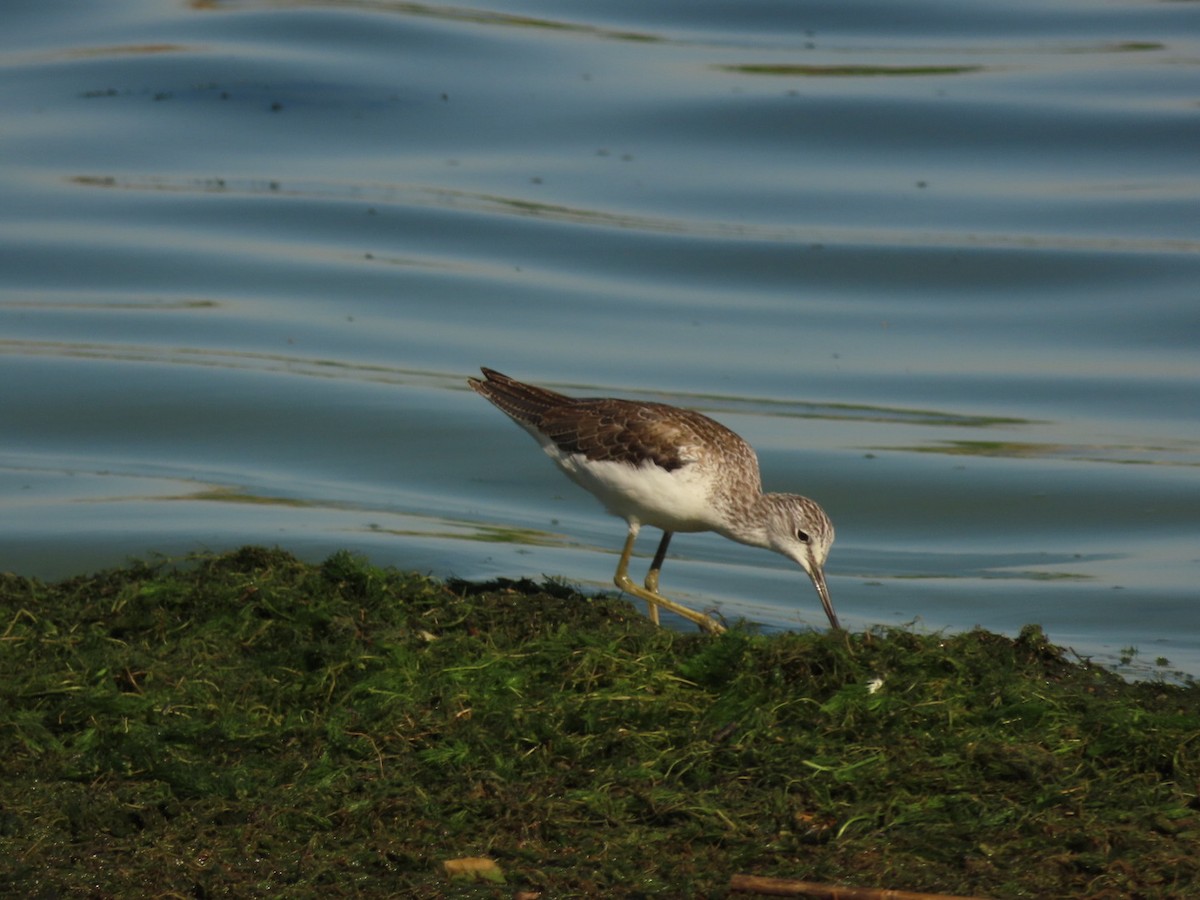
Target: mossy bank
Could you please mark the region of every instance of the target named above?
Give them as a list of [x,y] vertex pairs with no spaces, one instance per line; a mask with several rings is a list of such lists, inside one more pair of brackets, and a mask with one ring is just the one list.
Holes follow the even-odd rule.
[[[1128,682],[1093,666],[1070,661],[1031,626],[1016,641],[985,632],[935,637],[902,631],[760,635],[739,627],[718,638],[658,629],[622,600],[584,597],[561,585],[444,583],[376,567],[343,552],[314,567],[278,550],[247,549],[179,564],[142,564],[50,585],[8,574],[0,584],[0,894],[29,897],[413,897],[723,896],[734,874],[772,875],[839,884],[994,897],[1176,897],[1200,894],[1200,688]],[[484,856],[497,864],[474,881],[451,878],[445,861]]]

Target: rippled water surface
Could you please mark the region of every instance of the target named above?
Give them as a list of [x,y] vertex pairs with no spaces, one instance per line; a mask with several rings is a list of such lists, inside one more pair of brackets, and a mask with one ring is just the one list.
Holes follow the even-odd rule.
[[[1106,0],[851,2],[515,2],[481,7],[395,2],[6,1],[0,55],[0,569],[52,578],[149,554],[275,543],[311,558],[348,546],[378,562],[468,578],[557,575],[590,588],[608,585],[625,527],[557,473],[529,439],[464,385],[481,364],[567,392],[645,397],[695,407],[731,426],[758,447],[767,487],[813,495],[839,528],[828,569],[834,601],[847,627],[910,623],[927,630],[1044,624],[1052,640],[1110,663],[1136,649],[1128,672],[1200,671],[1200,3]],[[785,629],[825,624],[812,588],[790,562],[709,534],[677,537],[662,586],[689,604]]]

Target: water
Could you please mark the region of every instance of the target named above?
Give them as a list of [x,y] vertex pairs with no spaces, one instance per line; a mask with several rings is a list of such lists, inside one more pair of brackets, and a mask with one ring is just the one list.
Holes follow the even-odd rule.
[[[1200,430],[1196,395],[1200,364],[1200,18],[1194,3],[1091,0],[1008,2],[511,3],[481,7],[378,2],[113,2],[99,5],[7,0],[0,52],[0,569],[53,578],[146,556],[265,542],[314,558],[347,546],[379,562],[469,578],[558,575],[589,588],[609,584],[624,528],[555,471],[530,440],[464,385],[480,364],[574,393],[639,396],[700,408],[739,431],[759,449],[768,489],[807,492],[829,509],[839,533],[828,567],[833,600],[847,627],[908,623],[925,630],[1044,625],[1051,639],[1109,664],[1138,651],[1125,672],[1200,674]],[[821,627],[824,618],[806,578],[785,560],[708,535],[677,538],[662,586],[684,602],[780,628]]]

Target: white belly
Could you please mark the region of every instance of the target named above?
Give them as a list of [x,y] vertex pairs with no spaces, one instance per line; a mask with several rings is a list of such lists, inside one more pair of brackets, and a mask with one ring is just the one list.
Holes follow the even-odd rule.
[[568,477],[597,497],[611,513],[627,520],[673,532],[690,532],[712,530],[716,517],[709,500],[710,488],[708,479],[696,464],[691,464],[669,472],[652,464],[634,467],[624,463],[588,461],[579,454],[565,455],[551,444],[546,450]]

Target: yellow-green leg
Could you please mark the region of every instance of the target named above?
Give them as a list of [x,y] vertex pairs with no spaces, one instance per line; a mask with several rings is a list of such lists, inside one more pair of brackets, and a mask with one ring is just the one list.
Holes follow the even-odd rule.
[[[659,575],[673,533],[665,530],[644,582],[646,589],[653,593],[658,593],[658,583]],[[657,615],[652,616],[657,625]]]
[[628,565],[639,528],[631,525],[613,581],[619,589],[647,601],[649,616],[657,625],[659,607],[667,609],[691,621],[707,632],[720,633],[726,630],[723,625],[705,614],[692,610],[665,597],[657,591],[658,577],[670,537],[670,533],[665,533],[646,578],[646,587],[637,586],[628,575]]

